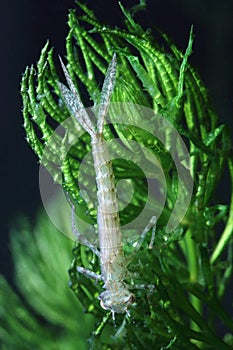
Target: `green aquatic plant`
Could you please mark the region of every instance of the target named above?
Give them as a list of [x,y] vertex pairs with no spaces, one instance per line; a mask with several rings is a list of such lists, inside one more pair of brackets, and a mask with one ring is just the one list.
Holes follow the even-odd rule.
[[[164,33],[145,30],[135,21],[132,15],[138,8],[128,11],[120,4],[125,20],[125,29],[112,28],[100,23],[91,10],[81,3],[77,2],[84,14],[78,17],[74,10],[70,10],[68,22],[70,29],[66,41],[68,73],[86,105],[88,97],[95,108],[100,102],[101,85],[113,53],[117,54],[117,78],[111,101],[144,106],[161,116],[175,128],[184,141],[190,155],[190,168],[183,163],[182,172],[193,179],[193,190],[188,183],[183,183],[184,194],[191,193],[191,200],[186,215],[177,227],[168,232],[166,228],[179,196],[180,184],[175,162],[171,155],[173,146],[181,151],[181,143],[173,143],[169,130],[163,131],[163,142],[142,126],[148,124],[152,131],[156,124],[156,119],[142,120],[137,109],[128,115],[127,127],[119,123],[109,123],[104,130],[104,137],[110,141],[117,137],[122,141],[121,153],[127,149],[136,153],[131,144],[132,140],[146,148],[159,160],[166,182],[166,199],[163,210],[158,220],[153,250],[148,248],[148,243],[144,243],[131,267],[132,273],[137,273],[139,283],[154,285],[153,289],[136,291],[136,305],[130,310],[131,316],[117,315],[114,325],[110,314],[101,309],[97,298],[102,290],[102,286],[77,272],[77,266],[83,266],[95,272],[99,272],[99,263],[92,251],[76,242],[73,249],[73,259],[69,271],[71,288],[77,297],[77,301],[64,290],[66,282],[61,289],[67,298],[51,298],[51,302],[44,305],[42,317],[50,324],[50,310],[59,327],[64,323],[64,348],[72,349],[75,339],[67,330],[65,313],[69,310],[70,323],[78,317],[82,320],[81,311],[71,310],[71,305],[81,304],[90,321],[95,323],[89,345],[96,349],[148,349],[232,349],[233,322],[230,315],[222,305],[232,273],[233,187],[233,169],[231,143],[226,127],[222,125],[212,108],[205,88],[198,74],[189,63],[194,36],[192,27],[184,55]],[[82,173],[81,161],[90,151],[90,139],[86,132],[81,135],[78,142],[67,148],[67,138],[53,132],[56,127],[69,121],[70,113],[62,99],[58,82],[62,80],[62,74],[59,74],[53,49],[46,43],[36,67],[26,68],[22,81],[23,115],[27,141],[56,182],[60,184],[75,205],[77,217],[94,226],[96,222],[95,198],[91,195],[96,189],[88,175]],[[130,203],[120,211],[121,224],[126,224],[138,216],[148,200],[145,175],[133,161],[121,159],[117,158],[112,161],[116,180],[128,180],[135,190]],[[60,245],[55,240],[47,246],[46,228],[42,223],[44,242],[40,257],[32,247],[33,256],[40,264],[49,254],[53,257],[70,248],[71,242]],[[218,203],[215,198],[216,191],[220,184],[222,174],[227,168],[230,175],[231,196],[229,203]],[[51,277],[56,275],[47,270],[38,284],[37,298],[50,293],[56,282]],[[80,187],[80,178],[84,179],[85,189],[91,188],[89,201],[85,201],[84,191]],[[4,329],[6,335],[13,327],[22,329],[22,323],[11,321]],[[46,345],[53,333],[48,326],[42,340]],[[32,300],[36,290],[27,291],[24,286],[25,301]],[[26,257],[21,251],[16,253],[16,257],[22,256],[22,262],[16,266],[24,266],[23,260],[30,262],[31,256]],[[66,259],[57,270],[57,276],[69,266]],[[134,241],[124,245],[126,254],[133,250]],[[25,320],[33,318],[26,310],[26,306],[20,306],[20,312],[25,312]],[[150,209],[152,214],[157,205],[158,198],[154,197]],[[30,333],[34,330],[30,328],[24,335],[30,345]],[[220,323],[225,333],[224,340],[218,333]],[[18,303],[17,297],[11,291],[12,304]],[[38,314],[37,304],[29,304]],[[45,346],[41,344],[40,348],[53,349],[52,345]],[[84,326],[87,331],[91,329],[90,324]],[[32,321],[35,328],[41,325]],[[5,290],[10,289],[2,282]],[[155,176],[155,181],[159,182],[160,178]],[[44,292],[38,285],[44,285]]]
[[[15,290],[8,284],[4,277],[0,275],[0,349],[50,349],[87,349],[86,339],[94,326],[93,316],[83,314],[81,304],[77,301],[68,287],[68,279],[66,269],[62,268],[69,265],[71,256],[72,241],[63,235],[52,225],[50,220],[45,213],[38,213],[35,226],[30,221],[22,218],[11,228],[11,249],[14,260],[15,280]],[[59,206],[54,201],[53,208],[60,217],[62,210],[62,205],[58,200]],[[63,217],[63,225],[69,225],[69,220]]]

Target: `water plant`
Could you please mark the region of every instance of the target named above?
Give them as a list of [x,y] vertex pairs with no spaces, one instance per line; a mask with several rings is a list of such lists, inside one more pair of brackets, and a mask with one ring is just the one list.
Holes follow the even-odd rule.
[[[78,345],[79,336],[74,335],[76,325],[79,330],[81,325],[75,320],[88,320],[86,327],[88,331],[93,327],[88,348],[100,349],[148,349],[232,349],[233,322],[229,311],[225,310],[222,304],[232,273],[233,187],[233,168],[231,143],[226,126],[221,124],[211,105],[206,89],[197,73],[189,63],[194,36],[191,28],[186,52],[182,53],[166,35],[160,31],[144,30],[134,19],[133,14],[140,6],[128,11],[120,4],[125,20],[125,28],[112,28],[100,23],[93,12],[80,2],[76,2],[83,12],[83,16],[77,16],[75,10],[70,11],[68,21],[70,30],[66,39],[67,61],[67,71],[85,103],[94,104],[93,111],[101,101],[101,85],[112,57],[116,52],[118,62],[115,88],[112,97],[113,107],[119,103],[143,106],[154,113],[144,120],[137,107],[127,114],[128,122],[124,125],[111,119],[116,109],[109,114],[109,121],[104,130],[104,136],[110,142],[119,137],[121,144],[117,146],[113,143],[114,151],[122,156],[112,160],[116,181],[124,180],[123,192],[127,192],[131,185],[134,190],[130,203],[120,211],[120,222],[126,225],[140,215],[148,200],[148,179],[156,183],[161,183],[160,174],[155,175],[143,172],[138,165],[146,157],[146,148],[159,160],[166,183],[166,198],[156,226],[154,249],[148,249],[150,237],[144,242],[131,267],[131,273],[137,273],[138,282],[147,285],[154,285],[153,289],[142,289],[136,292],[137,303],[131,309],[131,315],[118,315],[113,323],[111,313],[101,309],[97,297],[102,289],[100,285],[77,272],[77,267],[82,266],[98,273],[99,264],[92,251],[76,242],[73,248],[73,257],[69,271],[70,286],[77,298],[68,293],[57,279],[66,269],[68,251],[72,245],[64,237],[54,239],[53,227],[47,228],[48,221],[40,222],[40,228],[44,231],[43,240],[30,245],[36,266],[44,263],[49,255],[54,266],[54,274],[47,270],[39,281],[34,281],[40,295],[34,300],[44,299],[43,308],[38,308],[32,300],[36,290],[21,285],[20,265],[32,273],[31,257],[16,249],[18,284],[25,295],[26,305],[20,304],[20,320],[14,320],[11,308],[4,310],[10,315],[9,322],[4,321],[1,331],[4,336],[5,348],[25,342],[24,349],[31,348],[31,344],[41,349],[59,348],[58,342],[53,343],[51,334],[59,327],[64,328],[63,348],[71,349]],[[77,217],[94,227],[96,223],[95,184],[87,156],[90,149],[90,139],[87,133],[81,133],[78,142],[74,143],[76,128],[69,126],[70,138],[54,132],[58,125],[70,124],[70,112],[62,97],[58,82],[62,80],[53,50],[47,42],[36,65],[26,69],[22,79],[23,116],[27,140],[41,162],[75,205]],[[218,203],[215,197],[216,190],[221,184],[222,172],[229,171],[231,194],[230,203]],[[168,227],[171,217],[179,217],[179,211],[174,211],[178,198],[180,208],[190,194],[190,203],[185,216],[169,232]],[[184,147],[162,123],[157,124],[156,116],[160,116],[176,130],[186,146],[191,160],[188,165]],[[49,329],[41,328],[40,323],[35,321],[25,307],[29,304],[46,321]],[[160,191],[152,198],[148,212],[152,216],[158,205],[164,188]],[[2,279],[2,290],[12,296],[12,305],[19,305],[19,301]],[[50,294],[57,283],[66,297],[59,300]],[[178,149],[180,165],[183,176],[181,181],[172,149]],[[134,239],[124,245],[126,255],[131,252],[138,239],[134,234]],[[83,158],[87,159],[88,173],[83,173],[81,165]],[[7,335],[16,328],[17,341],[12,338],[7,341]],[[138,153],[136,165],[133,157],[125,159],[126,149],[129,154]],[[58,267],[54,261],[61,261],[59,256],[63,251],[66,257]],[[42,340],[35,336],[37,326],[44,335]],[[160,140],[153,132],[158,127],[163,136]],[[20,247],[20,239],[13,238],[13,246]],[[146,169],[153,169],[150,159]],[[30,241],[26,231],[24,241]],[[80,303],[86,315],[81,315]],[[0,294],[4,305],[4,292]],[[66,228],[71,222],[66,218]],[[219,333],[220,325],[225,335]],[[181,187],[184,195],[179,198]],[[77,303],[77,311],[71,307]],[[81,346],[85,347],[84,339]],[[27,326],[25,331],[22,324]]]

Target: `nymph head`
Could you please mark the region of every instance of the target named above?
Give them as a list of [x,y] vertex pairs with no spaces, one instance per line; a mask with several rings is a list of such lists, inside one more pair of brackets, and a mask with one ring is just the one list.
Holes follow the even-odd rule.
[[128,313],[128,309],[135,301],[136,300],[134,294],[130,293],[126,288],[118,290],[112,291],[107,290],[103,292],[99,295],[100,304],[103,309],[107,310],[111,310],[113,314],[113,318],[115,313]]

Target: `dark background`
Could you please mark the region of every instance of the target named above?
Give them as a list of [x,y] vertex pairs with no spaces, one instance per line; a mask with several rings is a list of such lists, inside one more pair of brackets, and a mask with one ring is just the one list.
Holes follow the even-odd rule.
[[[66,24],[68,9],[76,7],[73,1],[65,0],[12,0],[2,2],[0,16],[1,34],[1,82],[0,86],[1,120],[0,138],[1,142],[1,190],[0,271],[11,280],[12,273],[8,235],[15,218],[20,214],[30,217],[33,222],[37,210],[41,204],[38,181],[38,161],[25,140],[25,134],[22,126],[23,122],[21,112],[22,104],[19,91],[22,72],[25,70],[26,65],[30,65],[38,60],[41,48],[49,37],[51,43],[61,55],[65,55],[65,38],[69,29]],[[165,31],[184,52],[186,47],[191,24],[194,24],[195,37],[194,52],[191,58],[192,64],[199,69],[202,77],[209,90],[214,105],[220,116],[220,121],[232,125],[232,95],[231,86],[233,82],[232,58],[233,26],[232,16],[233,10],[233,0],[222,1],[216,0],[148,0],[148,12],[142,12],[139,17],[144,27],[156,25]],[[107,24],[120,25],[122,16],[117,1],[86,0],[87,5],[94,10],[98,17]],[[228,191],[226,186],[221,193],[221,200],[225,203],[225,195]],[[136,2],[122,0],[123,5],[129,7]]]

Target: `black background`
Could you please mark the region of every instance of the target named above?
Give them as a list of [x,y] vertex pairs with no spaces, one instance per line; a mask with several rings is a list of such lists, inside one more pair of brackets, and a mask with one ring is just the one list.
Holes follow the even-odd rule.
[[[22,104],[19,91],[21,76],[26,66],[36,62],[39,58],[40,50],[48,38],[58,54],[65,55],[65,38],[68,32],[67,19],[68,9],[76,7],[73,1],[63,0],[20,0],[2,1],[0,14],[1,34],[1,92],[0,96],[1,110],[1,128],[0,135],[1,145],[0,149],[1,153],[1,220],[0,237],[1,241],[0,252],[0,271],[10,279],[12,274],[8,236],[10,228],[19,214],[29,216],[33,222],[37,210],[41,204],[38,182],[38,161],[25,140],[25,134],[22,126],[23,122],[21,112]],[[142,12],[138,17],[145,27],[156,25],[165,31],[184,52],[186,47],[191,24],[194,24],[195,37],[194,52],[191,58],[192,65],[196,66],[209,90],[214,105],[220,116],[221,121],[230,125],[232,121],[232,95],[231,86],[233,81],[232,58],[233,24],[232,20],[233,4],[232,0],[221,1],[217,0],[148,0],[148,12]],[[120,25],[122,16],[117,1],[89,0],[87,4],[105,24]],[[220,200],[224,202],[228,191],[227,187],[221,191]],[[129,7],[136,3],[133,1],[122,1],[124,6]]]

